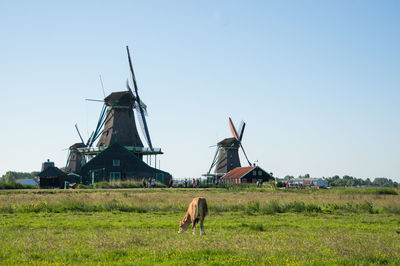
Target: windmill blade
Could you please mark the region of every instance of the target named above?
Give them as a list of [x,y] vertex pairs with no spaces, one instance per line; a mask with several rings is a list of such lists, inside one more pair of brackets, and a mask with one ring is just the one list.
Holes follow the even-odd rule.
[[[144,115],[144,116],[148,116],[147,109],[147,105],[145,104],[139,99],[140,102],[138,103],[138,100],[135,101],[133,106],[139,113],[140,111],[140,109],[138,105],[139,104],[140,104],[142,109],[143,109]],[[128,79],[126,85],[128,89],[131,93],[133,95],[131,88],[129,84],[129,83]]]
[[[134,72],[132,63],[129,50],[128,46],[126,46],[128,57],[129,64],[131,75],[132,80],[134,85],[136,97],[138,98],[138,94],[136,80]],[[130,91],[133,95],[132,90],[130,90]]]
[[75,127],[78,134],[81,140],[82,144],[85,144],[83,139],[79,131],[77,124],[75,124]]
[[103,94],[104,98],[106,97],[105,93],[104,86],[101,75],[99,75],[100,80]]
[[216,165],[217,161],[217,156],[220,148],[218,147],[220,146],[217,146],[215,154],[213,160],[209,169],[207,173],[207,175],[209,175],[213,167]]
[[93,131],[90,136],[86,144],[86,146],[88,146],[90,148],[92,144],[91,140],[93,136],[94,132],[95,131]]
[[146,141],[149,145],[150,148],[152,149],[150,136],[147,134],[146,133],[144,122],[145,120],[144,116],[139,112],[136,112],[137,120],[139,121],[140,127],[142,131],[142,135],[143,135]]
[[151,150],[153,150],[153,148],[150,137],[148,129],[146,119],[145,121],[145,116],[143,111],[140,107],[138,108],[142,111],[140,112],[136,112],[139,119],[139,122],[142,129],[143,134]]
[[230,117],[229,118],[229,123],[230,129],[234,138],[237,140],[239,140],[239,137],[236,130],[234,125]]
[[246,123],[242,120],[240,125],[239,128],[239,132],[238,130],[239,136],[239,141],[241,141],[243,137],[243,135]]
[[[132,63],[128,46],[126,46],[128,57],[131,75],[131,76],[134,86],[136,97],[137,104],[139,111],[138,113],[137,111],[138,117],[138,119],[142,129],[143,133],[148,144],[151,150],[153,150],[153,149],[146,120],[144,110],[138,93],[138,89],[132,64]],[[130,89],[131,93],[133,92]]]
[[134,95],[131,88],[129,84],[129,80],[127,78],[126,85],[126,86],[129,92],[134,96]]
[[[140,112],[140,108],[144,111],[143,112],[144,116],[148,116],[147,109],[147,105],[145,104],[140,100],[140,102],[139,103],[135,102],[134,105],[135,111],[136,109],[139,113]],[[140,104],[140,107],[139,106]]]
[[104,102],[104,100],[90,99],[86,98],[88,99],[84,99],[87,101],[91,101],[100,102]]
[[252,165],[249,160],[245,151],[242,144],[241,143],[240,141],[239,143],[240,147],[241,147],[247,161],[250,167],[251,165],[252,167]]

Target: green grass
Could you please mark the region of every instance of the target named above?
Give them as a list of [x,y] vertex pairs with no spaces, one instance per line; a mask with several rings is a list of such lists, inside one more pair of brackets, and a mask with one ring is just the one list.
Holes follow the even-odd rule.
[[[72,190],[4,191],[0,193],[0,264],[77,264],[194,265],[246,265],[251,264],[274,265],[330,265],[334,264],[355,265],[368,265],[375,264],[400,265],[400,195],[376,194],[295,194],[277,191],[233,191],[219,190],[129,189],[125,190]],[[188,204],[194,196],[203,196],[207,198],[210,214],[205,221],[206,236],[192,235],[190,230],[182,234],[177,234],[179,222],[183,217]]]
[[301,214],[255,215],[245,215],[235,212],[208,216],[205,223],[206,235],[201,237],[190,233],[177,234],[179,220],[184,213],[128,213],[120,212],[78,213],[41,213],[1,214],[0,263],[5,264],[24,264],[33,263],[37,264],[58,263],[76,264],[80,263],[123,264],[129,263],[140,264],[151,264],[155,263],[168,264],[213,264],[217,265],[244,264],[369,264],[373,263],[400,264],[400,241],[395,229],[400,227],[400,217],[388,215],[353,215],[343,216],[319,214],[310,216]]

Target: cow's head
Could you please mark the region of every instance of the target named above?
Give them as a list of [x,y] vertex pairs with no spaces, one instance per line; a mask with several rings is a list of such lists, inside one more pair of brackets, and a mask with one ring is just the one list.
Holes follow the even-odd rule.
[[179,229],[178,233],[182,233],[186,231],[190,223],[190,220],[187,215],[186,215],[183,220],[180,221]]

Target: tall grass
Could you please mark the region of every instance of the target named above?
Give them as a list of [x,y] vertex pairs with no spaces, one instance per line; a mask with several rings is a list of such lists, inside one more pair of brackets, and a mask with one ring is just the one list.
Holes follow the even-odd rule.
[[[235,204],[213,203],[209,204],[210,213],[215,214],[229,212],[242,212],[248,215],[258,215],[284,213],[325,213],[329,214],[346,213],[368,213],[372,214],[381,213],[387,213],[400,214],[400,204],[388,204],[382,208],[375,208],[371,202],[336,204],[332,203],[324,204],[306,203],[301,201],[285,202],[280,202],[276,200],[272,200],[266,202],[252,201],[245,204]],[[25,204],[14,205],[12,204],[0,206],[0,213],[20,213],[45,212],[54,213],[77,212],[108,212],[112,211],[140,213],[151,212],[170,212],[174,213],[184,212],[187,207],[185,204],[146,203],[142,204],[123,202],[115,199],[98,202],[83,201],[79,201],[75,199],[70,199],[57,202],[44,202]]]
[[344,212],[353,213],[389,213],[398,214],[400,210],[400,195],[386,194],[313,194],[287,193],[277,190],[263,191],[237,191],[214,189],[169,189],[165,188],[157,189],[127,189],[121,190],[109,188],[109,189],[69,190],[18,190],[0,191],[0,213],[21,212],[102,212],[111,211],[134,212],[185,212],[192,198],[201,196],[206,198],[211,212],[215,214],[229,212],[240,212],[257,215],[261,214],[292,213],[328,213],[332,214]]

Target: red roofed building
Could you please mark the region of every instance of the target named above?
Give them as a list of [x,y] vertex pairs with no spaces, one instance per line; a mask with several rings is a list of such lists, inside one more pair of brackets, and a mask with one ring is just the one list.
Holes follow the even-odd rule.
[[221,179],[224,183],[256,183],[258,179],[260,181],[267,182],[274,179],[271,174],[268,173],[258,166],[250,166],[248,167],[237,167],[225,174]]

